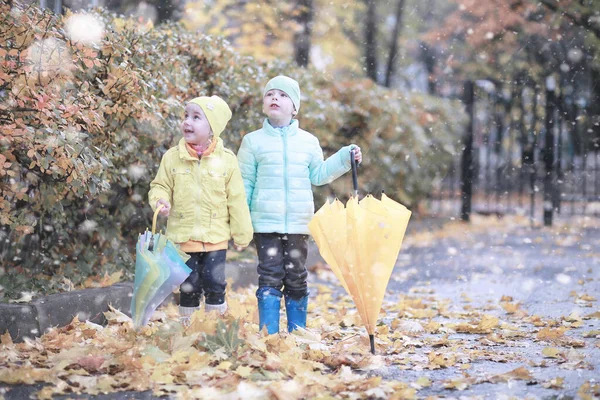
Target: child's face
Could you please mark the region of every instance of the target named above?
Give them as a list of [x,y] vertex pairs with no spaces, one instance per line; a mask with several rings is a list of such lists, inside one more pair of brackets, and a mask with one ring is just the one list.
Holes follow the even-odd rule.
[[185,108],[185,113],[184,118],[181,124],[181,130],[186,142],[192,144],[200,145],[205,143],[211,135],[211,127],[201,107],[194,103],[188,103]]
[[295,109],[292,101],[286,93],[277,89],[272,89],[266,93],[263,99],[263,111],[270,119],[279,120],[293,117]]

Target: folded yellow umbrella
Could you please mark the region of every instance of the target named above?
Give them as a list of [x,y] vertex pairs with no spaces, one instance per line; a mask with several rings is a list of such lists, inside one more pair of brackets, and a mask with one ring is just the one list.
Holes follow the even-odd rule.
[[353,178],[355,194],[348,202],[345,208],[339,200],[324,204],[315,214],[308,226],[321,254],[354,302],[369,335],[372,353],[375,354],[374,337],[378,316],[389,280],[398,256],[411,213],[407,208],[383,194],[381,200],[369,195],[359,201],[357,191],[356,167],[353,162]]

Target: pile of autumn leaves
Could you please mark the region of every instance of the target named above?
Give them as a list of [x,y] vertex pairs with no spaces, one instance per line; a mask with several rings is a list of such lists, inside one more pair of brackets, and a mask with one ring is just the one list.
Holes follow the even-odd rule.
[[[417,398],[420,390],[434,384],[425,376],[411,382],[381,379],[382,372],[392,364],[401,370],[428,370],[452,368],[465,372],[463,378],[443,381],[441,388],[461,390],[482,382],[499,383],[514,380],[533,381],[532,373],[524,366],[502,374],[479,377],[467,375],[472,362],[487,360],[504,363],[515,362],[532,365],[520,352],[499,352],[493,347],[521,340],[531,340],[546,343],[543,362],[560,362],[568,369],[589,368],[587,361],[566,349],[584,347],[583,341],[565,335],[566,330],[582,325],[582,317],[566,317],[561,321],[545,320],[537,316],[529,316],[510,298],[504,296],[494,308],[507,318],[500,319],[490,311],[472,309],[453,311],[451,301],[439,300],[431,290],[417,289],[406,295],[394,296],[384,306],[376,338],[377,355],[371,355],[364,329],[349,297],[340,296],[328,286],[318,285],[318,294],[309,307],[309,330],[288,334],[266,336],[258,331],[254,288],[230,292],[228,300],[230,308],[224,320],[200,311],[194,314],[191,326],[185,330],[178,322],[176,308],[172,306],[162,308],[148,326],[136,332],[129,317],[114,309],[106,313],[107,327],[74,319],[68,326],[55,329],[38,339],[15,343],[5,333],[0,348],[0,382],[12,384],[42,382],[50,383],[37,393],[39,398],[51,398],[53,394],[76,393],[98,394],[120,391],[151,391],[156,395],[167,395],[177,398],[263,398],[286,399],[344,397],[357,398]],[[600,385],[587,382],[577,392],[584,399],[600,394]],[[449,334],[478,334],[479,346],[468,346],[468,341],[449,339]],[[560,390],[563,382],[559,378],[540,383],[545,387]],[[584,334],[596,338],[600,331],[590,331]],[[583,318],[600,318],[599,312]],[[324,275],[330,272],[323,270],[315,272]]]

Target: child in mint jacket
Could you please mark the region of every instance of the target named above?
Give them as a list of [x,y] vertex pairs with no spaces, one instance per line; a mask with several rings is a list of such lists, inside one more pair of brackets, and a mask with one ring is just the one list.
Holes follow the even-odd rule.
[[291,78],[281,75],[270,80],[263,90],[263,111],[266,116],[261,129],[245,135],[237,155],[243,180],[254,231],[254,239],[258,256],[259,287],[256,293],[259,309],[259,325],[261,330],[265,326],[269,334],[278,333],[281,298],[285,296],[285,303],[289,333],[298,327],[306,328],[308,294],[306,261],[308,248],[308,224],[314,213],[312,186],[328,184],[351,169],[350,150],[355,149],[355,158],[359,163],[362,159],[360,148],[355,145],[346,146],[325,160],[317,137],[299,128],[299,121],[295,119],[300,107],[300,91],[298,83]]

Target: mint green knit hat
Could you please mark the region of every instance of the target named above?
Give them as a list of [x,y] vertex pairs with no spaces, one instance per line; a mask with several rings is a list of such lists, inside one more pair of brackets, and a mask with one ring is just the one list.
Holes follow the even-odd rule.
[[273,89],[277,89],[282,91],[286,93],[290,98],[297,112],[299,111],[300,105],[300,98],[301,94],[298,82],[291,78],[283,75],[279,75],[271,79],[266,85],[263,92],[263,98],[267,92]]

